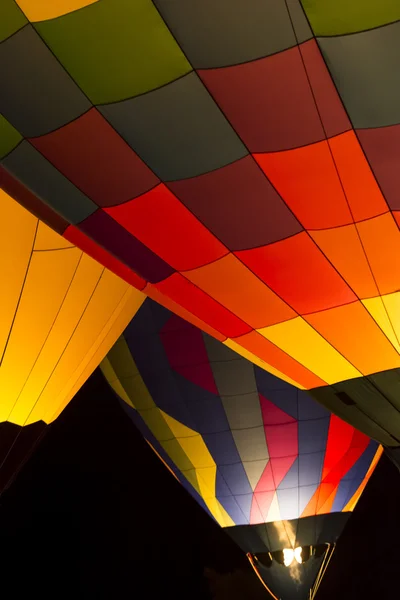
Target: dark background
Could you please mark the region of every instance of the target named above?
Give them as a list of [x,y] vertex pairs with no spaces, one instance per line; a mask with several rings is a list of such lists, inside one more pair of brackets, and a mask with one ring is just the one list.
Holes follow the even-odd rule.
[[[10,489],[2,496],[0,506],[0,561],[2,598],[105,598],[110,599],[171,597],[176,598],[231,600],[267,600],[267,595],[250,569],[247,560],[229,538],[196,504],[149,448],[122,409],[100,373],[96,371],[49,431]],[[395,599],[400,597],[399,557],[400,531],[400,475],[387,458],[383,457],[341,538],[317,597],[321,600]]]

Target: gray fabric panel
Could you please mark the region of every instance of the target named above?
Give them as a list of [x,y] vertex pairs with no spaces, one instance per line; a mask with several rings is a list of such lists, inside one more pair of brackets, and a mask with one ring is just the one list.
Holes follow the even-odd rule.
[[[352,393],[346,384],[351,382],[344,382],[341,384],[336,384],[336,390],[329,386],[309,390],[309,394],[329,410],[370,437],[378,441],[384,445],[393,446],[399,445],[394,437],[375,422],[375,419],[367,416],[362,413],[356,405],[349,406],[345,405],[336,395],[336,391],[344,391],[352,398]],[[358,380],[352,380],[354,386]]]
[[223,361],[242,360],[241,356],[224,344],[214,338],[203,332],[202,333],[204,342],[209,359],[211,363],[215,361]]
[[256,427],[256,428],[237,430],[232,432],[232,434],[242,462],[254,460],[269,459],[268,451],[266,443],[264,428],[262,427]]
[[298,43],[301,43],[312,38],[313,34],[307,20],[301,5],[301,0],[286,0],[287,5],[295,32]]
[[[194,68],[210,68],[227,66],[250,61],[279,52],[295,45],[296,41],[285,0],[154,0],[154,2]],[[300,42],[310,38],[311,34],[297,0],[289,2]]]
[[99,110],[154,172],[164,181],[169,181],[193,177],[221,167],[245,156],[248,152],[196,74],[192,73],[163,87],[138,97],[113,104],[101,106]]
[[391,25],[351,35],[317,39],[319,45],[355,128],[378,127],[400,123],[400,21]]
[[340,383],[334,386],[339,391],[344,391],[354,400],[361,411],[365,414],[380,427],[388,432],[396,438],[400,438],[400,413],[388,402],[383,394],[366,378]]
[[262,426],[263,422],[258,392],[251,392],[248,394],[244,394],[226,397],[222,396],[221,398],[228,421],[231,429],[241,429]]
[[264,470],[268,463],[268,459],[261,460],[252,460],[254,461],[242,462],[251,487],[254,491],[259,481]]
[[26,137],[33,137],[42,135],[60,127],[76,118],[89,109],[91,105],[75,83],[48,49],[33,28],[29,24],[0,45],[0,77],[2,92],[0,96],[0,111],[15,128]]
[[2,162],[5,168],[37,196],[72,224],[78,223],[96,211],[97,206],[81,192],[37,151],[27,141],[23,141],[20,145],[11,152]]
[[242,358],[240,360],[221,362],[215,362],[211,363],[214,379],[219,392],[221,396],[235,396],[252,392],[257,392],[257,388],[256,383],[253,364]]
[[[399,419],[400,417],[400,369],[395,369],[393,370],[387,371],[368,376],[368,378],[394,406],[399,412]],[[400,436],[400,422],[398,422],[396,430]]]

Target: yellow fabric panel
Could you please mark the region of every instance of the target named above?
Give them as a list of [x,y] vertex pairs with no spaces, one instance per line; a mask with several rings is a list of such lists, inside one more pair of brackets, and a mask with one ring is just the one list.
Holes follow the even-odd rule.
[[109,357],[105,357],[100,365],[101,369],[109,384],[118,396],[122,399],[129,405],[135,408],[131,400],[125,391],[114,370],[108,358]]
[[179,439],[182,438],[192,438],[200,435],[199,433],[191,429],[173,418],[163,411],[161,411],[165,420],[173,434],[175,438]]
[[14,317],[15,311],[22,288],[33,246],[38,223],[37,219],[33,218],[31,214],[23,208],[0,189],[0,202],[2,214],[0,221],[0,278],[1,283],[0,304],[0,362],[2,357]]
[[[28,288],[23,298],[27,303],[20,306],[11,339],[16,354],[20,353],[20,348],[24,346],[31,349],[34,354],[29,362],[30,370],[16,400],[16,404],[8,418],[12,422],[22,424],[28,419],[34,407],[38,409],[38,401],[41,397],[47,383],[69,343],[71,335],[78,326],[83,313],[98,282],[103,270],[100,265],[93,266],[89,257],[82,256],[82,252],[75,248],[34,254],[29,274],[36,277],[32,283],[32,294],[28,294]],[[42,288],[45,297],[56,290],[57,274],[64,276],[60,285],[60,295],[56,296],[54,303],[49,309],[45,307],[42,313],[49,316],[43,328],[43,333],[31,328],[38,321],[38,317],[32,318],[31,309],[36,299],[40,297],[37,289]],[[39,345],[26,344],[26,336],[37,341]],[[45,277],[48,290],[37,277],[39,273]],[[18,320],[24,317],[21,329],[17,329]],[[11,359],[19,366],[10,349]],[[74,258],[71,269],[69,262]],[[39,411],[41,419],[44,411]],[[41,312],[39,306],[36,312]]]
[[153,408],[144,410],[140,410],[139,413],[143,420],[146,424],[157,440],[160,442],[171,440],[174,436],[171,430],[164,419],[162,411],[158,407],[154,406]]
[[[52,252],[38,253],[32,257],[20,301],[18,307],[0,372],[0,387],[3,396],[0,408],[0,421],[9,420],[22,426],[32,407],[30,401],[28,407],[19,403],[15,407],[16,413],[12,418],[10,415],[35,362],[50,331],[57,316],[58,311],[64,300],[82,254],[80,250],[74,248],[67,250],[57,251],[57,260]],[[33,402],[37,399],[31,398]]]
[[[140,375],[124,336],[121,335],[108,354],[108,356],[117,370],[116,374],[120,383],[129,399],[128,405],[130,404],[139,410],[153,408],[155,404],[144,383]],[[107,376],[101,364],[100,365],[104,374]]]
[[[29,422],[34,422],[47,413],[50,407],[55,405],[55,399],[60,391],[67,396],[74,383],[70,377],[78,377],[83,365],[87,365],[90,359],[94,355],[101,344],[103,336],[109,329],[117,317],[119,304],[124,302],[124,297],[128,290],[128,285],[109,271],[104,270],[98,282],[93,290],[93,294],[83,312],[78,326],[71,332],[71,336],[56,366],[52,372],[45,389],[36,405]],[[97,268],[97,264],[84,254],[82,260],[89,260],[93,262],[93,268]]]
[[160,442],[161,445],[171,459],[175,464],[180,471],[186,475],[186,472],[194,469],[194,465],[191,463],[189,458],[184,451],[182,447],[177,439],[172,439],[172,440]]
[[275,493],[269,509],[267,516],[266,522],[271,522],[280,521],[281,517],[279,507],[278,497],[276,491]]
[[189,428],[176,420],[164,412],[160,411],[164,415],[165,420],[172,432],[178,440],[185,453],[188,457],[190,461],[196,469],[211,467],[217,467],[201,435],[197,432]]
[[45,251],[72,248],[74,247],[74,245],[54,231],[44,223],[40,221],[38,223],[37,231],[34,243],[34,251]]
[[201,497],[201,491],[197,477],[196,471],[193,467],[192,469],[186,470],[183,474],[186,478],[190,484],[197,492]]
[[294,386],[300,389],[305,389],[305,388],[280,371],[259,358],[255,355],[247,350],[232,339],[228,338],[227,340],[223,342],[226,346],[256,365]]
[[[400,304],[400,297],[398,292],[386,296],[367,299],[362,301],[362,302],[372,317],[399,353],[400,351],[399,336],[400,332],[399,328],[400,324],[399,314]],[[389,300],[388,302],[388,297],[393,297]]]
[[0,349],[2,359],[0,373],[0,421],[8,420],[21,426],[40,420],[51,422],[62,410],[106,354],[137,311],[145,298],[144,294],[134,289],[42,223],[5,193],[0,191],[2,218],[0,222],[0,272],[2,293],[0,297]]
[[81,374],[77,377],[76,372],[72,375],[68,383],[68,391],[64,391],[58,396],[59,400],[59,404],[55,403],[57,407],[56,411],[52,410],[45,414],[45,418],[46,422],[51,422],[58,416],[99,364],[103,358],[115,343],[119,335],[127,326],[146,297],[137,290],[131,287],[127,286],[128,288],[123,301],[114,314],[112,319],[108,322],[108,327],[104,329],[99,337],[99,343],[98,348],[94,347],[92,352],[87,353],[79,368]]
[[258,330],[266,338],[291,356],[300,363],[329,384],[332,384],[338,381],[360,377],[362,374],[356,369],[319,334],[300,317],[291,320]]
[[97,0],[16,0],[16,2],[29,20],[33,22],[48,20],[64,15],[99,1]]
[[379,447],[370,466],[364,479],[355,493],[350,500],[343,509],[342,512],[353,511],[364,490],[364,489],[370,478],[383,452],[383,447],[379,445]]
[[205,468],[200,468],[196,469],[197,478],[199,482],[202,497],[205,499],[215,498],[215,488],[216,474],[217,470],[216,465]]
[[221,527],[230,527],[235,525],[234,521],[233,521],[229,515],[220,503],[217,498],[211,498],[205,502],[211,513]]

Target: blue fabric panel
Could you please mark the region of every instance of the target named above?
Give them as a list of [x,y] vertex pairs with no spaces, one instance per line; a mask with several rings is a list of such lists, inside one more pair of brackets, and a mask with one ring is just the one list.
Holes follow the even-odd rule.
[[251,522],[250,521],[250,515],[253,497],[253,494],[246,494],[244,495],[235,495],[235,498],[244,515],[247,520],[247,523]]
[[366,449],[358,460],[342,479],[339,485],[338,489],[332,509],[333,512],[337,512],[341,511],[357,490],[359,486],[362,482],[367,472],[378,447],[378,443],[372,440],[371,440]]
[[195,430],[203,434],[219,432],[229,430],[229,425],[222,402],[220,397],[204,389],[190,381],[175,371],[173,375],[180,391],[180,394],[192,417],[195,424]]
[[298,488],[299,482],[299,460],[297,457],[296,459],[286,475],[279,485],[278,488],[279,490],[283,489],[294,488]]
[[241,460],[235,443],[231,431],[230,430],[212,434],[204,434],[203,439],[206,445],[218,467],[222,465],[233,465],[241,462]]
[[320,482],[325,452],[318,452],[316,453],[299,455],[299,486],[305,486],[319,484]]
[[299,390],[298,397],[299,419],[300,420],[317,419],[330,416],[330,412],[305,392]]
[[353,466],[346,474],[343,478],[343,480],[353,479],[355,478],[360,479],[364,478],[368,470],[374,456],[378,448],[379,444],[371,439],[367,447],[360,457]]
[[293,386],[283,381],[264,370],[258,367],[254,367],[257,387],[258,391],[282,410],[297,420],[298,416],[298,404],[297,399],[299,391]]
[[238,464],[230,465],[226,465],[218,466],[222,476],[227,484],[233,495],[253,493],[250,485],[242,463]]
[[299,421],[298,426],[298,434],[299,454],[302,454],[325,451],[327,442],[330,421],[330,417],[326,417],[326,418],[302,421]]
[[[351,496],[351,488],[353,487],[355,480],[342,480],[339,485],[332,508],[331,512],[341,512]],[[355,491],[361,482],[361,479],[355,487]]]
[[216,477],[216,482],[215,486],[216,492],[216,497],[219,499],[224,498],[222,497],[232,496],[232,493],[224,479],[219,469],[220,468],[217,468]]
[[233,496],[218,498],[221,504],[227,512],[232,519],[236,525],[244,525],[248,524],[248,520],[243,513],[240,507]]

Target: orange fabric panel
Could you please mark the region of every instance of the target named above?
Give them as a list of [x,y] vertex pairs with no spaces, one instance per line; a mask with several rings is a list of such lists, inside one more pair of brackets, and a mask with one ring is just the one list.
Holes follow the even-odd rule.
[[379,289],[380,295],[384,295],[400,290],[400,234],[399,229],[391,213],[389,213],[357,224],[361,239]]
[[197,268],[216,260],[228,253],[228,249],[183,205],[165,185],[161,184],[146,193],[130,201],[119,205],[103,209],[114,219],[160,257],[176,270],[181,271]]
[[358,221],[370,218],[386,212],[389,210],[388,206],[382,194],[361,148],[354,131],[349,131],[333,138],[328,141],[334,157],[352,214],[354,221]]
[[357,298],[305,231],[284,240],[259,248],[238,252],[237,256],[275,292],[301,315],[327,309],[336,306],[352,302]]
[[301,514],[300,517],[304,517],[311,516],[315,515],[317,512],[317,504],[322,484],[320,484],[317,488],[312,497]]
[[392,211],[392,213],[399,228],[400,230],[400,211]]
[[306,389],[310,389],[321,386],[324,386],[328,383],[321,379],[279,348],[256,331],[254,331],[237,338],[235,341],[246,349],[277,369],[282,372],[301,385]]
[[312,238],[333,265],[360,299],[363,299],[376,296],[379,293],[370,268],[355,225],[349,225],[347,226],[318,231],[309,232]]
[[319,492],[316,509],[316,514],[323,514],[329,512],[334,500],[335,494],[336,489],[337,491],[338,484],[332,483],[321,483],[319,487]]
[[365,308],[359,301],[348,305],[309,315],[304,318],[350,362],[364,375],[388,369],[400,367],[400,356]]
[[264,154],[254,154],[255,158],[271,182],[292,211],[306,229],[314,229],[329,228],[352,223],[352,218],[332,157],[327,141],[323,141],[288,151]]
[[242,321],[226,308],[217,302],[206,293],[199,289],[179,273],[175,273],[165,280],[154,285],[157,290],[174,301],[178,303],[188,311],[197,315],[199,319],[207,323],[226,337],[237,337],[252,330],[250,326]]
[[339,486],[339,484],[335,485],[337,486],[334,486],[332,491],[328,498],[325,501],[318,510],[318,514],[327,514],[331,512],[332,508]]
[[184,273],[186,277],[201,289],[241,318],[254,329],[260,328],[287,320],[296,316],[293,310],[250,271],[234,255],[230,254],[209,265]]

